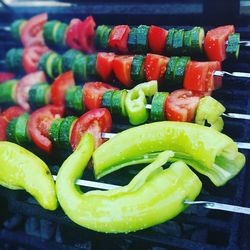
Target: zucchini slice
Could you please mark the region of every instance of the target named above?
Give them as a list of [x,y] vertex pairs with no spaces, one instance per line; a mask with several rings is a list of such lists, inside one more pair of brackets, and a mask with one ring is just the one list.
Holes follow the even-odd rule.
[[151,107],[150,117],[152,121],[162,121],[166,120],[165,109],[165,104],[167,97],[170,94],[167,92],[156,92],[154,96],[153,97]]
[[238,59],[239,55],[240,45],[239,43],[240,39],[240,35],[239,33],[235,33],[230,35],[229,35],[228,39],[228,43],[226,49],[226,53],[229,58],[231,58]]
[[144,56],[140,55],[135,55],[133,58],[131,69],[131,78],[135,83],[139,83],[144,82],[145,78],[144,69]]

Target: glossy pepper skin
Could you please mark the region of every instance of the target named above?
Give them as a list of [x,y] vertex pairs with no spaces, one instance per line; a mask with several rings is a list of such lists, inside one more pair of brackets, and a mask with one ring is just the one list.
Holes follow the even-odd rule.
[[129,129],[118,134],[98,148],[93,155],[95,176],[99,178],[117,169],[127,166],[142,163],[149,163],[153,161],[159,152],[167,150],[172,150],[176,153],[173,160],[182,160],[193,167],[197,171],[207,176],[217,186],[223,185],[229,180],[239,173],[245,163],[245,159],[244,155],[238,152],[237,147],[233,140],[227,136],[212,129],[200,125],[183,122],[177,122],[163,121],[139,126]]
[[91,135],[87,134],[83,138],[76,150],[63,164],[58,173],[56,184],[57,193],[60,204],[67,215],[76,223],[82,226],[96,231],[108,233],[118,233],[135,231],[146,228],[165,221],[174,217],[184,210],[187,206],[183,203],[185,199],[194,200],[200,192],[202,184],[197,176],[182,162],[177,162],[173,164],[167,169],[163,170],[161,166],[165,164],[170,156],[173,156],[173,152],[167,151],[159,155],[155,161],[146,167],[137,175],[132,180],[128,185],[107,191],[91,191],[84,194],[76,188],[75,183],[76,179],[81,177],[82,173],[91,157],[93,150],[93,140]]
[[58,205],[56,194],[55,185],[52,176],[48,167],[42,160],[32,153],[24,148],[16,144],[9,142],[4,141],[0,143],[0,185],[15,190],[20,189],[24,189],[34,197],[40,204],[44,208],[50,210],[55,210]]
[[129,122],[133,125],[138,125],[143,123],[147,120],[149,115],[145,105],[147,104],[147,101],[146,97],[152,97],[158,90],[157,81],[153,80],[148,82],[142,83],[136,86],[128,92],[128,93],[125,100],[125,105],[127,116],[128,114]]
[[225,111],[226,110],[224,106],[219,102],[213,98],[209,96],[207,96],[202,98],[199,102],[198,107],[196,112],[195,123],[202,125],[205,125],[206,121],[210,126],[210,127],[218,131],[222,131],[224,124],[224,122],[221,116]]

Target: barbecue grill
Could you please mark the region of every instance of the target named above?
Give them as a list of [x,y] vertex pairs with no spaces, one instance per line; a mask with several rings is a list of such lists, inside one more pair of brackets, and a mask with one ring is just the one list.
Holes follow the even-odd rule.
[[[47,211],[42,208],[27,194],[23,191],[13,191],[0,187],[0,249],[153,249],[245,249],[249,249],[250,245],[249,233],[250,227],[250,216],[233,213],[209,210],[198,206],[191,206],[183,213],[174,219],[163,224],[134,233],[111,235],[97,233],[75,225],[59,208],[54,212]],[[235,24],[237,32],[241,34],[242,40],[250,40],[250,12],[248,8],[249,1],[226,0],[216,1],[207,0],[201,1],[197,0],[185,1],[160,1],[156,0],[150,3],[138,0],[136,2],[128,0],[124,3],[118,1],[94,0],[81,2],[77,1],[21,1],[3,1],[0,10],[1,19],[0,23],[2,27],[8,26],[13,20],[23,17],[28,18],[38,13],[45,12],[49,13],[49,18],[63,20],[67,22],[74,17],[78,17],[82,19],[88,15],[93,15],[97,24],[120,24],[125,23],[130,25],[147,24],[156,24],[167,28],[174,26],[187,28],[193,25],[204,26],[206,30],[215,25],[230,23]],[[250,207],[250,169],[245,167],[239,175],[223,187],[217,189],[205,179],[202,193],[199,197],[200,200],[208,200]],[[225,76],[223,80],[223,87],[215,92],[213,96],[225,106],[228,112],[247,114],[250,109],[250,79]],[[224,132],[236,141],[243,142],[250,142],[250,121],[224,118],[225,122]],[[240,56],[238,61],[226,61],[223,65],[223,71],[241,71],[250,72],[250,50],[246,48],[241,48]],[[0,54],[3,59],[7,49],[21,46],[12,39],[9,33],[2,30],[0,34]],[[103,180],[115,184],[125,184],[128,180],[124,176],[131,178],[133,172],[123,169],[120,174],[115,173]],[[57,173],[59,161],[55,159],[42,157],[51,167],[53,175]],[[250,154],[250,150],[241,150],[247,158],[247,167]],[[90,170],[85,178],[94,179]],[[5,65],[1,65],[1,70],[5,69]],[[118,131],[114,125],[114,132]]]

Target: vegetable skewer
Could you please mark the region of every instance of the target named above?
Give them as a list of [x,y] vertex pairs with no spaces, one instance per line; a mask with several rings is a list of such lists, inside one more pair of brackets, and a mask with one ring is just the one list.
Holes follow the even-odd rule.
[[[123,53],[129,52],[132,53],[145,54],[149,52],[160,54],[182,55],[199,54],[205,52],[210,60],[217,60],[222,61],[228,56],[238,58],[239,50],[240,45],[247,45],[247,43],[240,43],[240,34],[236,33],[233,25],[222,26],[208,31],[206,36],[203,27],[195,27],[191,30],[177,29],[173,28],[168,30],[153,25],[149,26],[143,25],[131,28],[127,25],[118,25],[111,28],[105,25],[100,25],[95,29],[96,24],[91,15],[84,20],[74,19],[68,25],[57,20],[48,21],[48,15],[44,13],[33,17],[29,20],[18,20],[12,23],[10,30],[14,38],[18,40],[21,38],[24,47],[32,45],[37,45],[38,38],[42,44],[61,46],[73,48],[78,50],[82,50],[89,53],[94,50],[94,43],[97,48],[116,51]],[[30,42],[25,38],[30,36],[30,30],[35,27],[42,31],[32,36],[37,38]],[[1,28],[6,31],[7,27]]]
[[[231,212],[238,213],[246,214],[250,215],[250,208],[246,207],[239,206],[226,204],[210,201],[189,201],[187,200],[183,203],[190,205],[200,205],[204,207],[209,209],[213,209]],[[93,181],[79,179],[74,183],[80,186],[87,187],[95,188],[103,190],[107,190],[114,189],[120,187],[119,185],[116,185],[104,183]],[[53,178],[55,182],[57,177],[58,176],[54,175],[53,174]]]
[[230,72],[222,71],[220,62],[202,62],[190,61],[190,57],[167,57],[154,54],[147,54],[146,56],[136,55],[118,56],[113,53],[100,52],[96,54],[84,55],[80,52],[75,50],[69,50],[61,56],[53,51],[46,53],[46,49],[38,47],[33,48],[26,48],[31,52],[24,53],[19,49],[11,49],[6,55],[6,62],[10,70],[17,70],[23,65],[27,72],[32,72],[38,69],[44,71],[50,79],[54,79],[64,72],[72,70],[74,74],[74,78],[77,83],[82,83],[87,81],[100,79],[107,82],[117,81],[128,88],[143,81],[158,80],[160,86],[165,89],[183,88],[193,90],[207,92],[220,88],[222,83],[222,78],[225,74],[236,77],[250,77],[250,73],[238,72]]

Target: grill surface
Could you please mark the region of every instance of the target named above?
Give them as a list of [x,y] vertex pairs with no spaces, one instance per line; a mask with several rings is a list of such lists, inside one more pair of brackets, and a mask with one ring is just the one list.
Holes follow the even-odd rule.
[[[38,248],[51,249],[155,249],[249,249],[249,241],[250,220],[248,216],[224,212],[210,211],[197,206],[191,206],[182,214],[173,220],[140,232],[128,234],[108,235],[93,232],[80,227],[71,222],[59,208],[56,212],[48,212],[41,208],[32,198],[22,191],[11,191],[0,187],[0,202],[1,206],[0,219],[0,249],[26,249],[34,249]],[[97,24],[106,23],[127,23],[132,25],[146,23],[151,24],[153,19],[154,24],[177,24],[185,28],[192,25],[205,25],[206,30],[214,21],[212,16],[206,21],[201,15],[199,5],[192,5],[193,17],[189,15],[176,12],[168,15],[163,19],[165,4],[158,16],[156,11],[162,1],[157,1],[152,6],[142,5],[140,10],[135,10],[127,4],[127,12],[122,12],[120,4],[104,4],[94,0],[94,4],[88,4],[78,9],[74,8],[48,9],[42,10],[50,13],[50,19],[58,19],[67,21],[76,16],[83,18],[89,13],[93,14]],[[202,193],[199,197],[200,200],[208,200],[245,206],[250,207],[250,170],[246,167],[241,174],[228,183],[225,187],[217,188],[204,178],[203,181],[204,185]],[[250,80],[225,77],[223,81],[223,87],[214,93],[214,97],[226,106],[228,112],[234,112],[247,114],[250,109]],[[236,141],[250,142],[250,121],[225,118],[225,127],[224,132]],[[243,71],[250,72],[250,51],[242,48],[239,62],[224,62],[223,70],[234,71]],[[5,18],[1,20],[1,25],[8,24],[17,17],[27,17],[42,11],[41,9],[21,8],[13,11],[5,10],[0,10]],[[250,24],[244,16],[235,20],[236,30],[241,33],[242,40],[250,40]],[[6,32],[0,32],[0,54],[3,59],[7,50],[12,47],[17,47],[21,45],[14,42]],[[103,180],[117,184],[123,184],[129,181],[121,177],[127,176],[131,177],[134,171],[121,170],[119,174],[115,173]],[[57,169],[54,159],[44,158],[52,167],[52,172],[56,173]],[[153,14],[154,19],[142,14],[144,9]],[[247,159],[247,167],[250,154],[248,150],[243,151]],[[122,15],[117,14],[111,15],[106,13],[112,12],[116,13],[119,6]],[[91,173],[87,173],[87,178],[92,179]],[[102,10],[98,9],[99,4],[104,8]],[[189,1],[194,4],[200,1]],[[87,6],[91,7],[91,11],[88,10]],[[114,180],[120,180],[115,183]]]

